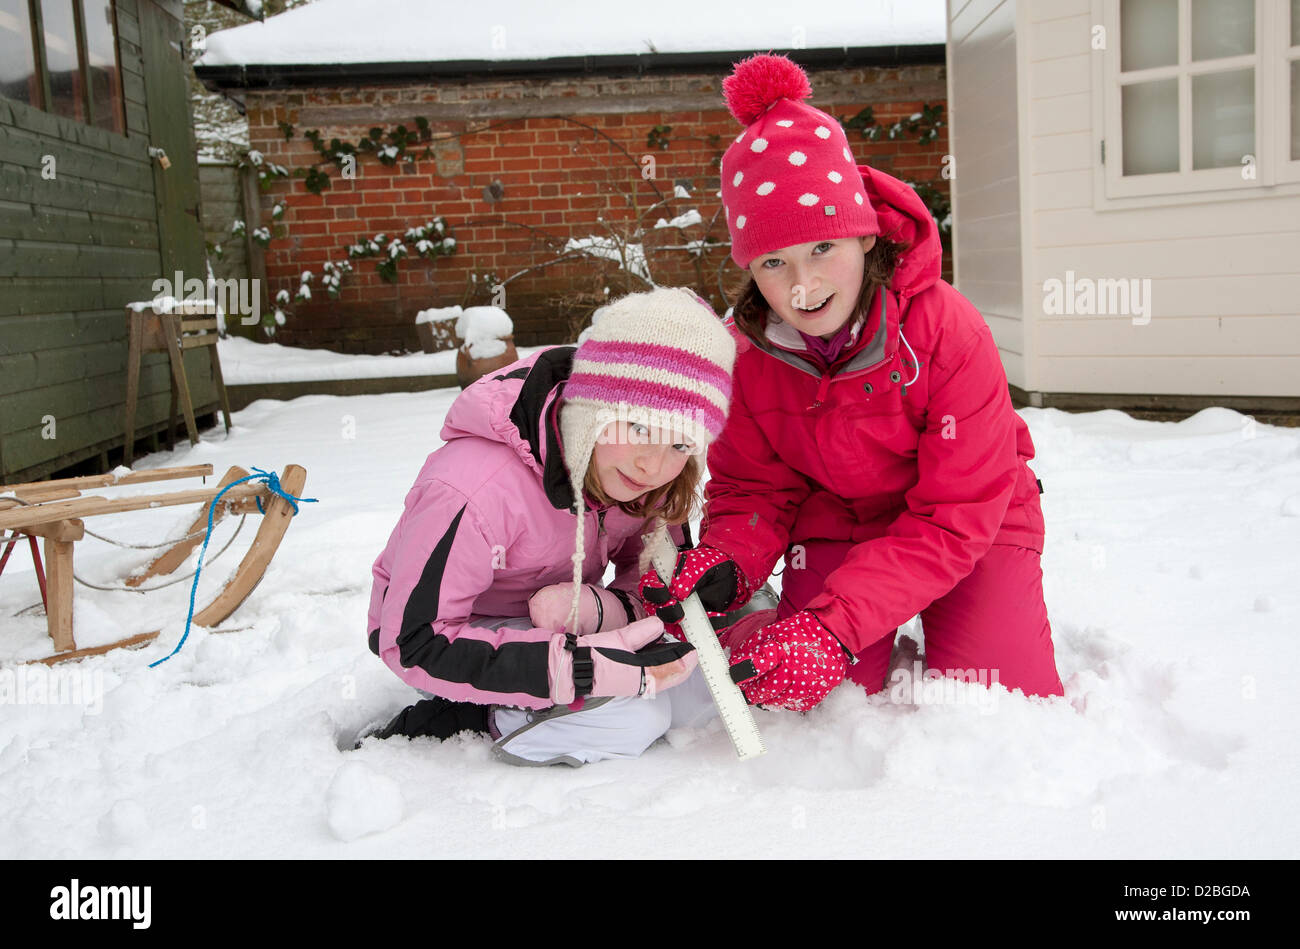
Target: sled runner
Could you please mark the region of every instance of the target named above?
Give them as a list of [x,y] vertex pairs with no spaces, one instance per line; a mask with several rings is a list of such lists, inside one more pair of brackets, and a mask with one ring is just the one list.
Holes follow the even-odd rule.
[[[95,495],[82,496],[81,489],[211,476],[211,464],[132,472],[119,477],[113,474],[0,486],[0,493],[13,495],[0,498],[0,572],[20,537],[28,537],[46,611],[48,631],[56,653],[34,661],[49,664],[149,642],[162,630],[138,634],[112,643],[78,649],[73,634],[73,547],[87,533],[82,518],[118,512],[200,503],[203,508],[182,539],[153,546],[166,548],[138,575],[125,580],[126,588],[137,588],[147,580],[172,573],[204,539],[211,501],[229,484],[249,474],[239,467],[231,467],[215,487],[112,499]],[[209,604],[193,616],[193,624],[210,628],[222,622],[244,602],[261,580],[294,516],[294,506],[263,482],[246,482],[228,489],[213,514],[213,524],[229,513],[244,515],[264,511],[256,537],[234,573]],[[305,483],[306,469],[288,464],[280,477],[280,486],[291,495],[300,495]],[[46,573],[42,569],[36,536],[44,539]]]

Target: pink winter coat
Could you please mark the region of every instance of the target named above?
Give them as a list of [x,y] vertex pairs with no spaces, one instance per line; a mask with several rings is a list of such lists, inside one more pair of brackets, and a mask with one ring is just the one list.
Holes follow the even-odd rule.
[[807,607],[855,653],[889,633],[953,588],[995,543],[1042,550],[1044,530],[1037,479],[1026,463],[1035,454],[1027,427],[1013,409],[1000,357],[987,324],[973,305],[940,277],[941,246],[931,214],[911,188],[885,173],[858,166],[885,237],[908,244],[889,289],[875,298],[867,321],[847,359],[826,375],[800,353],[808,351],[799,334],[779,320],[769,320],[766,344],[760,348],[733,328],[739,348],[727,427],[709,450],[705,516],[700,543],[726,551],[752,580],[766,579],[786,549],[824,539],[857,542]]
[[[404,510],[386,546],[374,564],[368,623],[370,648],[406,683],[452,700],[540,708],[549,707],[548,648],[554,629],[490,629],[469,624],[485,618],[528,617],[528,598],[543,586],[572,580],[575,529],[572,491],[562,457],[556,409],[576,348],[569,346],[546,349],[477,381],[455,399],[440,435],[446,444],[430,455],[405,499]],[[636,599],[641,522],[615,507],[597,509],[586,503],[584,582],[599,584],[611,560],[618,571],[610,586],[623,602],[630,622],[645,615]]]

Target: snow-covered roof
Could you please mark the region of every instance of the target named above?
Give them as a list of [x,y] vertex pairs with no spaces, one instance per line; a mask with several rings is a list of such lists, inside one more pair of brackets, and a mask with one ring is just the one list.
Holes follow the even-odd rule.
[[200,66],[282,65],[427,62],[532,61],[568,57],[907,46],[945,43],[945,0],[823,0],[805,8],[786,0],[656,0],[652,3],[614,3],[609,0],[566,0],[561,4],[522,0],[496,0],[467,4],[458,0],[320,0],[261,21],[210,34]]

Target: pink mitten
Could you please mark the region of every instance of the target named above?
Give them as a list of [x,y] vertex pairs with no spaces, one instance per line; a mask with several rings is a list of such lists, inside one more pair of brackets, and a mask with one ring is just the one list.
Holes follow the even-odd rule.
[[656,642],[662,638],[664,630],[662,621],[652,616],[620,628],[587,635],[557,634],[550,639],[549,658],[550,695],[556,704],[569,704],[578,696],[650,696],[685,679],[696,666],[698,658],[692,645],[670,641]]
[[809,611],[802,611],[759,629],[731,652],[731,674],[750,703],[777,705],[791,710],[805,711],[814,707],[845,678],[848,665],[848,656],[844,647]]

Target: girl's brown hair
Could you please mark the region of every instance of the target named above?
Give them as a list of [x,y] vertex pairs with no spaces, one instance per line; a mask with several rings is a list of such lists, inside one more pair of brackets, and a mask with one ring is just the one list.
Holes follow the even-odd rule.
[[[892,241],[879,236],[872,248],[865,253],[865,265],[862,286],[850,322],[863,321],[877,288],[889,286],[902,255],[908,248],[908,244]],[[769,306],[752,274],[748,272],[747,280],[733,309],[733,318],[737,327],[754,343],[762,346]]]
[[643,529],[656,517],[662,518],[669,525],[683,524],[691,517],[696,500],[696,491],[701,475],[699,455],[692,454],[677,477],[668,483],[629,502],[619,502],[608,497],[600,487],[595,466],[589,463],[583,485],[584,492],[599,505],[606,506],[612,504],[631,516],[643,518]]

